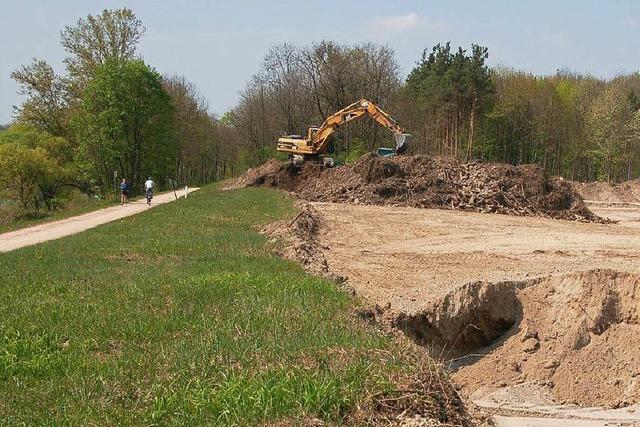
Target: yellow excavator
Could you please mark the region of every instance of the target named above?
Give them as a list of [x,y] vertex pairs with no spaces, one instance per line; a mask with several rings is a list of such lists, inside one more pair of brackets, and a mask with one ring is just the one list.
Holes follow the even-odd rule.
[[367,114],[380,124],[390,129],[393,133],[396,144],[395,150],[386,149],[393,154],[400,154],[406,150],[409,136],[399,125],[397,121],[371,101],[361,99],[326,118],[322,125],[318,127],[310,127],[306,137],[298,135],[289,135],[281,137],[278,141],[277,151],[289,153],[290,158],[294,164],[300,165],[306,160],[321,161],[325,167],[333,167],[334,163],[333,159],[324,156],[327,151],[330,137],[340,126]]

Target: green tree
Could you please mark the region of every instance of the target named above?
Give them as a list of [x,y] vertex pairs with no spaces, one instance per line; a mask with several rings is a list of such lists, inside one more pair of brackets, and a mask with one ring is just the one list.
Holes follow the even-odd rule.
[[99,179],[98,183],[104,192],[111,181],[113,171],[118,171],[130,180],[136,190],[147,174],[159,178],[173,175],[176,148],[175,139],[171,137],[172,110],[169,97],[163,89],[160,75],[141,60],[132,60],[122,61],[110,60],[96,68],[94,77],[87,86],[79,108],[72,120],[75,135],[80,144],[81,151],[90,161]]
[[146,30],[142,23],[131,10],[126,8],[110,10],[106,9],[96,16],[90,14],[85,18],[78,20],[75,26],[66,26],[61,33],[61,44],[69,55],[65,60],[70,78],[81,87],[90,80],[98,66],[110,60],[120,61],[134,59],[137,45],[144,34]]
[[[208,111],[208,106],[196,87],[182,76],[173,76],[163,78],[163,86],[170,98],[173,110],[172,133],[176,139],[177,153],[175,160],[175,177],[179,182],[197,184],[209,182],[224,176],[227,160],[224,145],[219,137],[219,128],[218,121]],[[232,140],[226,140],[227,145],[232,145]]]
[[61,202],[57,199],[64,187],[76,184],[76,169],[73,162],[73,151],[67,139],[53,136],[28,125],[17,124],[0,134],[0,187],[6,190],[10,198],[18,202],[24,210],[33,210],[38,211],[43,204],[49,210],[56,208]]
[[64,76],[57,75],[49,64],[43,60],[35,59],[31,64],[22,66],[10,75],[19,84],[19,93],[28,97],[23,104],[15,109],[18,120],[34,125],[56,136],[68,136],[68,126],[67,121],[70,109],[81,96],[86,83],[92,79],[95,68],[109,60],[133,59],[139,42],[145,31],[141,22],[129,8],[110,10],[103,10],[101,14],[96,16],[90,15],[78,21],[75,26],[67,26],[61,33],[61,43],[68,55],[65,59],[68,75]]
[[17,82],[20,88],[18,94],[27,96],[27,100],[19,107],[14,108],[20,121],[34,125],[56,136],[66,135],[66,120],[70,99],[68,88],[68,80],[56,74],[51,66],[43,60],[34,59],[32,64],[23,66],[11,73],[11,78]]
[[610,181],[615,178],[615,173],[623,163],[625,146],[627,141],[627,135],[625,131],[625,127],[631,117],[631,112],[623,89],[617,85],[609,85],[591,105],[587,115],[589,134],[589,140],[592,145],[589,154],[599,166],[602,178]]
[[30,149],[15,143],[0,144],[0,184],[10,198],[20,203],[21,207],[26,211],[30,209],[33,203],[35,208],[38,205],[37,198],[38,183],[45,179],[52,164],[43,149]]
[[[436,154],[460,155],[470,159],[473,155],[478,116],[489,102],[493,87],[490,71],[485,62],[488,57],[488,49],[477,45],[472,45],[470,53],[460,47],[453,53],[449,42],[444,45],[437,44],[431,51],[425,50],[420,61],[407,78],[403,93],[407,98],[411,99],[414,105],[410,114],[414,116],[412,123],[419,130],[416,143],[423,146],[422,150]],[[465,128],[467,132],[466,144],[462,143]]]
[[491,95],[494,89],[490,71],[486,63],[488,56],[488,48],[473,44],[472,46],[471,53],[465,63],[464,69],[465,85],[465,93],[467,101],[470,105],[469,112],[469,128],[467,150],[467,161],[473,157],[473,150],[475,138],[476,120],[477,115],[488,103]]
[[[627,125],[626,131],[627,147],[628,157],[626,177],[627,181],[633,179],[633,166],[634,160],[637,161],[638,157],[638,153],[640,146],[640,109],[636,109],[633,113]],[[634,106],[632,102],[632,109]]]

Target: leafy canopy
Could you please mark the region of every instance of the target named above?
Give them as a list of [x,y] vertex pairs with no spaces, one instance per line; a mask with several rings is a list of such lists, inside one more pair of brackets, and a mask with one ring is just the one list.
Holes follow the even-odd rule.
[[175,153],[174,139],[170,138],[172,111],[169,98],[163,88],[160,75],[141,60],[109,60],[96,68],[94,77],[87,86],[79,109],[72,121],[75,134],[85,155],[89,157],[101,172],[103,181],[108,182],[113,171],[118,170],[135,184],[139,183],[142,175],[164,176]]

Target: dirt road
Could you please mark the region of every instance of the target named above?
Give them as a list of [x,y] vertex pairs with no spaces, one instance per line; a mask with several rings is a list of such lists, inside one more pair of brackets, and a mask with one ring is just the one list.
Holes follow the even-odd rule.
[[[168,192],[155,195],[151,206],[147,206],[145,200],[133,201],[124,206],[120,205],[57,221],[47,223],[6,233],[0,235],[0,252],[8,252],[23,247],[37,244],[45,241],[57,239],[68,235],[75,234],[100,225],[142,212],[162,204],[174,201],[175,197],[173,192]],[[197,190],[199,188],[190,188],[189,193]],[[184,197],[184,190],[180,192]]]
[[622,219],[620,224],[595,224],[537,218],[401,207],[314,203],[314,207],[321,213],[328,225],[320,237],[322,245],[328,247],[324,252],[331,270],[348,277],[350,283],[360,295],[382,306],[390,304],[392,309],[409,313],[419,311],[464,284],[478,280],[496,282],[507,280],[522,280],[554,274],[605,268],[623,271],[640,272],[640,210],[606,208],[595,211],[613,219]]

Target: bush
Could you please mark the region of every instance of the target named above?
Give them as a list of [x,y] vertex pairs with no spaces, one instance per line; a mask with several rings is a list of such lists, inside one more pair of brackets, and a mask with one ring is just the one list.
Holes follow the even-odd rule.
[[0,134],[0,186],[4,191],[0,196],[17,203],[21,210],[38,212],[44,205],[48,210],[52,210],[60,206],[58,200],[65,186],[72,182],[73,174],[73,151],[69,143],[64,138],[54,137],[49,134],[24,125],[16,125]]

